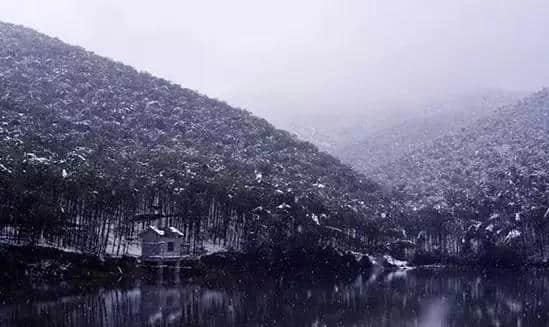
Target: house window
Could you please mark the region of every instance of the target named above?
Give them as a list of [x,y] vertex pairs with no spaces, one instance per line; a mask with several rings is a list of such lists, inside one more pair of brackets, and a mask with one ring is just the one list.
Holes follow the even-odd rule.
[[167,252],[173,252],[174,250],[174,242],[168,242],[167,245]]

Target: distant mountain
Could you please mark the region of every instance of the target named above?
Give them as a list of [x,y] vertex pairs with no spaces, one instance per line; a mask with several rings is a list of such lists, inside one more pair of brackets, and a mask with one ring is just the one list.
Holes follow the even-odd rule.
[[275,120],[275,124],[293,133],[298,137],[315,145],[321,150],[331,154],[336,155],[349,144],[358,142],[363,139],[365,135],[371,134],[385,126],[383,119],[377,120],[371,119],[360,113],[348,113],[328,112],[308,113],[297,113],[288,117],[282,117]]
[[184,229],[195,242],[209,237],[237,246],[261,235],[270,240],[323,226],[342,228],[353,226],[384,210],[378,186],[328,154],[320,152],[312,144],[302,141],[247,112],[123,65],[23,27],[0,23],[0,229],[6,237],[54,241],[60,244],[98,252],[120,250],[132,236],[124,223],[131,220],[146,222],[159,219]]
[[549,169],[549,91],[545,89],[512,105],[503,107],[470,125],[450,132],[425,147],[417,149],[395,161],[379,168],[376,173],[380,178],[393,185],[402,185],[413,194],[419,193],[428,196],[442,196],[446,191],[457,189],[476,197],[478,192],[484,196],[494,197],[508,196],[512,207],[527,206],[538,201],[548,203],[549,199],[548,179]]
[[521,94],[514,92],[492,91],[474,93],[456,96],[428,104],[421,108],[411,109],[401,115],[396,114],[392,121],[375,129],[366,130],[360,139],[349,142],[338,148],[332,153],[359,171],[375,178],[382,183],[388,182],[375,174],[378,168],[385,166],[415,150],[429,146],[435,139],[453,131],[457,131],[483,117],[491,115],[499,107],[516,102],[520,99]]
[[[310,114],[302,113],[275,121],[278,125],[294,133],[300,138],[310,142],[370,177],[375,178],[376,169],[392,162],[412,151],[427,146],[437,138],[452,131],[456,131],[473,123],[480,118],[490,115],[499,107],[514,103],[526,94],[519,92],[496,90],[484,90],[436,98],[418,104],[398,105],[371,105],[362,112],[330,112]],[[377,178],[381,184],[386,182]]]

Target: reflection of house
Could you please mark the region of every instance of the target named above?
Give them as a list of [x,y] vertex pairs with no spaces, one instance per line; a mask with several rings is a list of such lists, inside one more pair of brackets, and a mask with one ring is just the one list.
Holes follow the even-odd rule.
[[142,254],[141,258],[146,261],[153,261],[167,259],[176,259],[181,257],[187,253],[184,240],[184,234],[175,227],[169,227],[161,228],[153,226],[149,226],[142,232],[138,235],[142,240]]
[[184,306],[180,304],[187,304],[193,297],[192,291],[190,292],[187,287],[179,286],[177,287],[169,287],[147,286],[143,288],[143,294],[141,297],[140,307],[143,325],[152,326],[181,325],[186,325],[182,319],[189,318],[182,315]]

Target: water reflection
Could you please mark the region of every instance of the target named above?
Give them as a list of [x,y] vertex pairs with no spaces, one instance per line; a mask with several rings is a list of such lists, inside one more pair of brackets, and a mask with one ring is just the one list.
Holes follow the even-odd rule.
[[354,277],[343,281],[278,279],[243,276],[238,280],[214,287],[201,284],[156,277],[153,282],[137,281],[123,287],[95,290],[74,295],[57,296],[54,292],[49,298],[28,301],[23,297],[15,299],[15,303],[0,306],[0,326],[237,326],[549,326],[549,273],[540,271],[518,272],[495,271],[491,273],[447,271],[415,271],[386,273],[378,272]]

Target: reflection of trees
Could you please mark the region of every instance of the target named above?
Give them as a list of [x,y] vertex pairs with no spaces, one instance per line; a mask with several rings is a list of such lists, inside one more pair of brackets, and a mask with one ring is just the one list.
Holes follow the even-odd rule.
[[549,299],[549,277],[537,272],[521,273],[500,271],[487,274],[475,272],[434,272],[410,271],[405,273],[397,272],[358,276],[352,280],[330,281],[296,281],[254,277],[217,288],[210,288],[194,284],[167,285],[163,283],[125,289],[99,290],[87,295],[74,296],[31,304],[10,305],[0,310],[0,325],[51,326],[133,326],[137,324],[156,326],[172,325],[181,326],[254,326],[258,325],[297,326],[325,325],[402,326],[428,325],[437,319],[442,319],[450,326],[512,326],[521,324],[525,326],[540,326],[549,324],[549,316],[543,308]]

